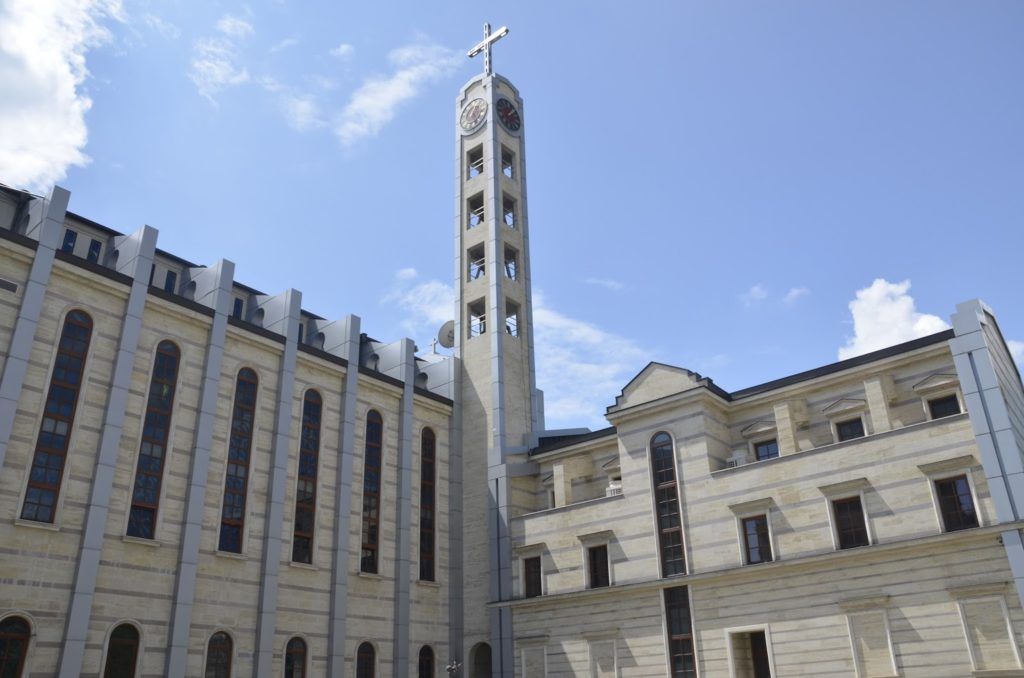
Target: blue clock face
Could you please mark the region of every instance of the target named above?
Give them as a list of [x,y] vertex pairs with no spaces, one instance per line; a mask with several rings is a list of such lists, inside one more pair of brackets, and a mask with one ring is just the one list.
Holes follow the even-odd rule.
[[496,112],[501,123],[509,132],[516,132],[520,130],[522,125],[520,114],[513,104],[508,100],[504,98],[500,98],[496,103]]

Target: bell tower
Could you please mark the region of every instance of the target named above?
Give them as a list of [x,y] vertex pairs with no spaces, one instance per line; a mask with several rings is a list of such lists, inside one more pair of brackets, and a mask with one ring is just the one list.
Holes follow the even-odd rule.
[[525,461],[532,433],[543,428],[541,398],[535,387],[533,330],[525,160],[525,122],[523,100],[511,82],[491,70],[491,47],[509,31],[504,27],[492,33],[485,23],[484,38],[467,56],[484,55],[484,72],[464,85],[456,102],[456,158],[455,283],[458,294],[454,346],[461,363],[463,528],[463,638],[464,676],[513,676],[512,614],[508,608],[488,609],[487,603],[512,598],[511,551],[508,528],[509,519],[526,500],[517,501],[516,481],[509,472],[516,462]]

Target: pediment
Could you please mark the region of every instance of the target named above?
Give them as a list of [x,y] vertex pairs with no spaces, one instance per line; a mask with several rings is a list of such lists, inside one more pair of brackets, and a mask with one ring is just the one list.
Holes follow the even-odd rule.
[[918,393],[927,393],[947,389],[955,388],[959,386],[959,380],[956,374],[941,373],[937,373],[929,376],[913,386],[913,390]]
[[775,421],[771,420],[760,420],[753,423],[741,430],[741,435],[746,438],[750,438],[762,435],[776,432],[777,428]]
[[627,408],[695,388],[701,385],[702,376],[687,369],[655,362],[650,363],[624,387],[610,411]]
[[824,408],[822,411],[828,417],[859,411],[866,407],[866,400],[860,399],[844,398],[835,401]]

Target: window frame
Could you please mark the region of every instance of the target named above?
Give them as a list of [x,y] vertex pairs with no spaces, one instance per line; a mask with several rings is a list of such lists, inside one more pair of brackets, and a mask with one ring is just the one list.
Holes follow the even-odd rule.
[[[380,575],[382,570],[381,543],[382,514],[384,489],[383,473],[384,465],[384,441],[385,435],[384,418],[376,408],[368,408],[364,415],[363,441],[361,509],[360,514],[360,552],[358,570],[360,574]],[[375,414],[379,421],[380,431],[377,472],[378,476],[376,496],[377,501],[375,522],[376,532],[376,541],[373,545],[374,559],[374,570],[364,569],[363,565],[365,557],[364,552],[368,544],[363,539],[367,527],[366,508],[367,487],[366,482],[367,459],[370,443],[368,435],[371,414]]]
[[[832,533],[834,549],[838,551],[855,549],[874,545],[876,543],[871,528],[867,510],[865,492],[862,490],[856,493],[848,493],[841,496],[835,496],[827,497],[829,512],[829,519]],[[868,543],[849,546],[842,546],[841,541],[839,520],[836,514],[836,502],[848,502],[855,499],[859,501],[861,509],[860,513],[866,537]]]
[[724,629],[727,653],[728,667],[730,678],[737,678],[736,667],[736,659],[733,649],[733,636],[738,635],[762,632],[765,637],[766,647],[770,673],[772,678],[776,678],[778,675],[774,660],[773,644],[771,636],[770,624],[756,624],[747,626],[731,627]]
[[[764,436],[749,440],[749,451],[751,463],[756,463],[782,457],[777,435],[770,436]],[[759,459],[757,455],[758,445],[775,442],[775,455],[764,459]]]
[[[687,575],[689,571],[689,559],[686,552],[687,542],[683,527],[683,512],[680,489],[680,477],[675,438],[669,431],[659,430],[649,437],[647,447],[647,456],[651,486],[651,492],[653,527],[657,542],[659,574],[661,579]],[[664,532],[660,526],[658,508],[658,489],[669,489],[668,481],[659,484],[655,467],[655,440],[662,435],[666,436],[670,447],[673,477],[672,483],[675,493],[675,498],[678,520],[678,526]],[[665,545],[663,541],[664,534],[678,530],[682,560],[682,572],[678,573],[666,574]]]
[[417,678],[423,678],[422,672],[423,658],[423,654],[424,650],[429,651],[430,655],[430,674],[425,678],[436,678],[437,674],[437,654],[430,644],[423,644],[420,648],[417,654],[417,667],[416,672]]
[[[836,416],[830,419],[830,426],[834,444],[843,443],[861,439],[869,436],[866,420],[863,411],[854,415],[848,412]],[[839,433],[839,425],[849,423],[858,419],[861,425],[862,435],[841,439]]]
[[99,264],[102,253],[103,243],[99,240],[95,238],[91,238],[87,252],[86,260],[91,263]]
[[135,656],[135,664],[133,678],[140,675],[145,644],[142,626],[136,621],[132,619],[122,619],[110,624],[105,634],[98,677],[102,678],[106,675],[107,663],[110,651],[110,644],[114,631],[124,625],[128,625],[134,628],[138,636],[138,641]]
[[896,662],[895,646],[893,642],[887,606],[882,603],[876,603],[858,604],[856,600],[849,603],[840,603],[840,607],[844,613],[855,673],[855,678],[874,678],[861,673],[861,656],[854,635],[854,627],[853,616],[877,613],[882,615],[884,630],[888,647],[891,666],[890,676],[894,677],[899,675]]
[[[925,415],[927,421],[934,421],[946,419],[966,413],[965,401],[959,388],[947,389],[925,394],[921,396],[922,405]],[[941,417],[933,417],[930,405],[931,401],[943,399],[951,396],[955,397],[959,408],[959,413],[948,415]]]
[[311,658],[310,643],[308,638],[302,634],[293,634],[285,638],[282,650],[282,655],[281,676],[287,678],[287,660],[289,652],[288,648],[293,640],[299,640],[304,643],[303,670],[303,678],[308,678],[311,674]]
[[369,640],[362,640],[357,643],[354,655],[353,670],[353,674],[354,678],[360,678],[359,669],[359,655],[360,651],[364,645],[368,646],[372,653],[372,660],[373,664],[371,668],[371,678],[377,678],[379,665],[379,653],[375,644]]
[[0,623],[12,618],[19,618],[27,624],[29,629],[28,637],[25,645],[25,649],[19,669],[21,670],[18,676],[25,677],[32,675],[32,663],[34,646],[37,635],[37,623],[33,616],[22,610],[15,609],[4,613],[0,613]]
[[[666,676],[672,676],[672,640],[675,636],[670,634],[667,597],[670,590],[681,588],[686,589],[687,605],[690,622],[690,648],[693,654],[695,667],[699,666],[699,656],[698,645],[694,629],[693,618],[692,592],[689,585],[683,585],[664,588],[659,596],[662,628],[662,635],[666,660]],[[695,671],[695,676],[700,676],[700,668]],[[616,656],[616,668],[618,666]]]
[[228,629],[221,627],[215,627],[206,637],[204,644],[204,648],[202,670],[202,675],[205,677],[208,667],[210,644],[215,635],[223,633],[228,638],[230,645],[228,656],[227,674],[228,678],[232,678],[235,665],[235,654],[237,645],[233,635]]
[[[438,583],[438,576],[439,546],[437,537],[438,533],[438,453],[438,437],[432,426],[424,426],[420,432],[420,448],[419,452],[420,470],[418,537],[417,543],[418,547],[418,580],[422,582]],[[431,571],[429,578],[423,578],[423,569],[424,557],[427,552],[423,547],[424,490],[427,484],[423,477],[424,453],[426,438],[428,431],[432,439],[433,448],[432,453],[433,472],[429,484],[432,496],[432,525],[430,529],[432,544],[429,555]]]
[[[983,519],[972,473],[969,468],[964,468],[940,473],[936,473],[928,476],[934,508],[941,534],[956,532],[983,527],[986,523]],[[975,513],[977,525],[973,527],[967,527],[951,530],[947,528],[938,487],[939,482],[954,480],[962,476],[966,479]]]
[[[537,552],[535,553],[525,554],[520,557],[521,564],[520,568],[522,573],[522,585],[521,598],[527,598],[543,597],[546,593],[543,558],[541,553]],[[528,577],[527,562],[537,560],[537,566],[538,580],[537,582],[538,590],[536,594],[530,596],[528,585]]]
[[[777,560],[772,523],[770,515],[770,509],[767,508],[763,511],[757,512],[757,511],[741,516],[737,516],[737,524],[739,532],[741,557],[743,566],[757,565],[775,562]],[[763,517],[765,523],[768,541],[768,547],[770,551],[771,558],[767,560],[761,560],[754,562],[750,562],[750,548],[747,538],[745,522]],[[760,540],[757,547],[761,548]]]
[[[957,611],[973,671],[982,671],[986,669],[979,669],[977,661],[967,625],[966,615],[963,607],[965,603],[990,601],[995,600],[999,603],[1008,634],[1007,639],[1013,650],[1017,663],[1016,669],[1005,669],[1009,671],[1018,670],[1024,667],[1021,653],[1013,627],[1004,595],[993,593],[986,594],[979,591],[973,595],[956,595]],[[998,672],[1004,669],[993,669]]]
[[[239,364],[234,374],[234,391],[232,396],[225,450],[223,477],[218,515],[218,528],[216,534],[215,554],[232,557],[245,556],[248,543],[247,536],[250,521],[246,520],[251,507],[251,495],[253,491],[252,474],[253,465],[252,461],[259,431],[260,387],[261,379],[258,370],[253,366],[246,364]],[[249,457],[246,468],[247,469],[242,516],[242,521],[239,538],[239,552],[225,551],[220,548],[220,541],[221,528],[224,523],[223,514],[224,503],[227,496],[228,469],[230,462],[231,433],[239,391],[238,385],[242,372],[248,369],[255,375],[255,389],[252,408],[253,414],[252,427],[249,439]]]
[[[608,542],[595,543],[585,544],[586,586],[588,590],[593,589],[610,588],[613,584],[611,561]],[[604,556],[604,569],[606,577],[606,583],[599,585],[594,584],[594,552],[603,548]]]
[[[318,512],[318,506],[320,475],[320,455],[323,433],[323,422],[325,406],[323,395],[317,387],[310,386],[303,391],[300,410],[298,452],[296,460],[295,488],[292,521],[291,549],[289,562],[293,564],[306,565],[316,567]],[[312,499],[308,502],[300,502],[300,485],[306,476],[302,475],[302,454],[311,452],[303,447],[303,434],[306,428],[306,407],[311,394],[315,396],[320,410],[316,426],[316,449],[311,451],[315,466],[315,475],[312,480]],[[308,509],[313,513],[310,533],[298,532],[297,518],[301,503],[311,505]],[[307,537],[310,541],[308,562],[295,559],[295,547],[296,537]]]

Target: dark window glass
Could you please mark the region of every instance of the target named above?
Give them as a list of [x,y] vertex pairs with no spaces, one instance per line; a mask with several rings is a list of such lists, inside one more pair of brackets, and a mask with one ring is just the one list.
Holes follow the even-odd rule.
[[243,300],[239,298],[234,298],[233,303],[232,316],[237,319],[241,320],[243,316],[244,304]]
[[542,580],[541,559],[539,555],[534,557],[525,558],[523,562],[524,568],[524,596],[528,598],[542,595]]
[[176,290],[177,277],[177,273],[173,271],[167,271],[163,288],[167,292],[174,293]]
[[94,263],[98,263],[102,246],[101,242],[91,238],[87,256],[87,261]]
[[374,678],[375,672],[375,651],[372,645],[368,642],[364,642],[358,647],[356,663],[356,678]]
[[300,638],[291,638],[286,646],[285,667],[285,678],[303,678],[307,675],[305,671],[306,665],[306,654],[307,650],[306,643]]
[[299,463],[294,526],[292,561],[311,564],[313,555],[319,447],[320,443],[322,407],[322,397],[314,390],[308,390],[305,395],[303,407],[302,427],[300,437]]
[[768,654],[766,638],[764,631],[758,631],[749,633],[750,650],[753,669],[753,678],[772,678]]
[[204,678],[230,678],[231,672],[233,642],[230,636],[223,632],[218,632],[211,636],[208,646]]
[[77,240],[77,232],[70,230],[65,230],[64,236],[61,248],[61,251],[67,253],[73,253]]
[[696,667],[693,647],[692,628],[687,587],[668,588],[664,592],[667,630],[669,642],[670,668],[672,678],[697,678]]
[[610,586],[608,554],[607,544],[588,548],[588,559],[590,579],[590,588],[597,588]]
[[747,563],[752,564],[773,561],[767,519],[766,514],[743,519],[742,522]]
[[962,413],[956,393],[950,395],[934,399],[928,401],[928,405],[930,413],[932,419],[937,419]]
[[661,563],[663,577],[684,574],[686,569],[681,526],[678,490],[675,468],[674,448],[671,437],[665,431],[654,435],[651,440],[652,467],[657,517]]
[[423,430],[421,437],[421,473],[420,518],[419,528],[420,538],[419,546],[420,550],[419,556],[420,580],[427,581],[435,581],[435,528],[436,506],[435,486],[436,468],[436,438],[434,432],[428,428]]
[[778,444],[776,439],[769,440],[755,443],[754,447],[756,460],[761,461],[778,457],[779,455],[779,451]]
[[21,519],[50,523],[54,521],[56,505],[60,490],[71,430],[76,410],[92,328],[92,318],[82,311],[75,310],[68,313],[61,334],[34,454],[21,515]]
[[113,630],[109,639],[104,671],[104,678],[133,678],[136,674],[136,667],[139,645],[139,634],[137,629],[130,624],[121,624]]
[[225,477],[225,488],[219,537],[218,549],[226,552],[241,553],[246,506],[246,498],[253,432],[258,379],[254,371],[248,368],[244,368],[238,373],[229,440],[228,455]]
[[23,670],[31,635],[31,629],[27,621],[20,617],[8,617],[0,622],[0,678],[20,678]]
[[379,528],[380,520],[380,499],[383,423],[380,414],[374,410],[370,410],[367,415],[365,441],[363,499],[362,526],[362,547],[360,567],[361,571],[371,573],[378,573]]
[[864,437],[865,433],[862,419],[860,417],[836,423],[835,427],[838,441],[844,441]]
[[965,475],[935,481],[944,527],[947,532],[977,527],[979,523],[968,481]]
[[845,549],[869,545],[869,541],[861,499],[859,496],[833,501],[833,508],[836,525],[837,536],[840,549]]
[[155,537],[155,528],[174,398],[176,382],[180,359],[180,352],[176,345],[169,341],[164,341],[158,344],[144,419],[142,440],[137,465],[127,532],[129,536],[151,539]]
[[419,652],[418,661],[418,678],[434,678],[434,654],[432,649],[428,646],[423,646]]

